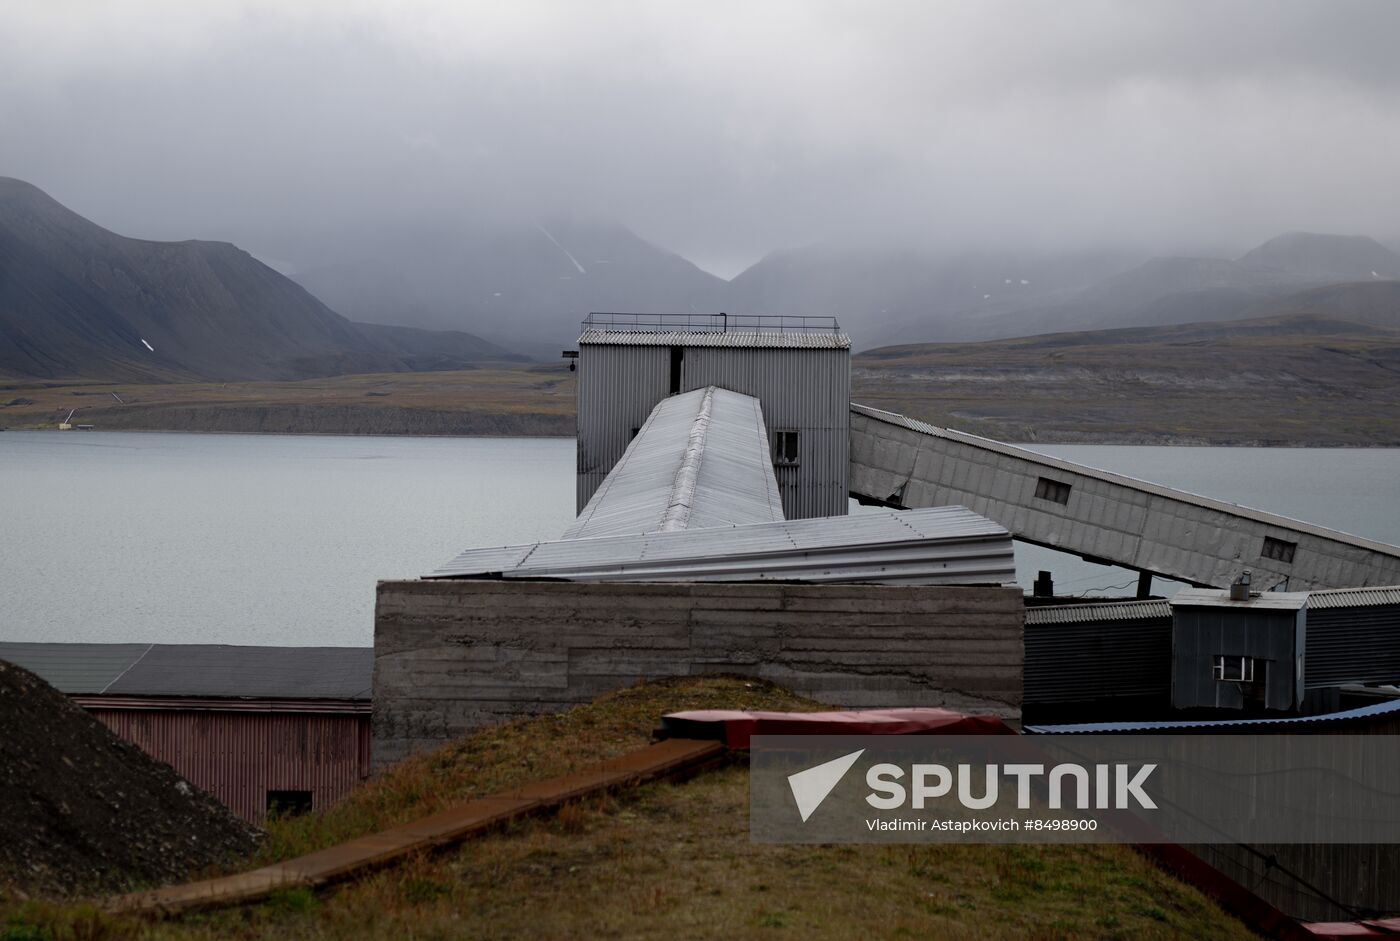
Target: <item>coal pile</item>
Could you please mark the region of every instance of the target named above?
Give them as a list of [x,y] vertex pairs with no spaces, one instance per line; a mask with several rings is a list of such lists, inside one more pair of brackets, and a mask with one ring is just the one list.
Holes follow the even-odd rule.
[[168,767],[116,735],[33,673],[0,660],[0,891],[44,896],[103,893],[179,881],[213,865],[247,856],[256,846],[260,832]]

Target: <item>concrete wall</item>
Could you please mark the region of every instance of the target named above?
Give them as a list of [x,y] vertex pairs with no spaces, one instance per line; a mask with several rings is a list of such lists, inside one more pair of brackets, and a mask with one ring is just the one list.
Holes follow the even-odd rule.
[[[1400,549],[1039,455],[1019,448],[853,405],[850,448],[852,496],[902,508],[960,504],[1004,526],[1018,539],[1200,586],[1226,587],[1245,569],[1253,570],[1253,588],[1264,591],[1282,583],[1289,590],[1400,584]],[[1263,556],[1266,536],[1296,545],[1291,563]],[[1068,488],[1067,503],[1036,495],[1040,477]]]
[[747,673],[774,680],[823,702],[850,707],[939,706],[1019,718],[1022,683],[1022,597],[1020,589],[751,583],[580,583],[557,581],[442,580],[381,582],[378,587],[375,629],[373,756],[377,769],[483,725],[522,715],[558,711],[646,678],[721,672]]

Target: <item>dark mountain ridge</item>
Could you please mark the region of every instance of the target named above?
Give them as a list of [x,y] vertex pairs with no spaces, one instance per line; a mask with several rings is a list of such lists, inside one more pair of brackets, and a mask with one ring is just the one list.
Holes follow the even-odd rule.
[[345,319],[299,286],[230,243],[205,241],[157,242],[119,236],[71,212],[31,184],[0,177],[0,373],[47,378],[175,379],[289,379],[356,371],[393,371],[461,366],[481,359],[517,358],[473,335],[360,325]]

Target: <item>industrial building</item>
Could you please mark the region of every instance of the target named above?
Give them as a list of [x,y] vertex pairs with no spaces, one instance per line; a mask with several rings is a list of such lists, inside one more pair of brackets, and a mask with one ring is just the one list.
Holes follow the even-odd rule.
[[781,492],[784,517],[789,520],[844,515],[848,504],[848,456],[851,341],[833,317],[748,317],[720,315],[679,315],[592,314],[583,322],[578,344],[577,510],[582,511],[662,399],[712,386],[757,398],[769,433],[774,472]]
[[1288,518],[1108,472],[854,403],[850,421],[850,495],[863,502],[896,507],[962,505],[1006,527],[1017,539],[1140,572],[1139,595],[1146,598],[1154,575],[1201,587],[1227,588],[1243,570],[1253,571],[1255,589],[1294,591],[1400,584],[1400,548]]
[[[582,325],[578,351],[577,519],[557,539],[515,546],[468,549],[416,582],[382,583],[376,615],[376,752],[387,759],[497,717],[556,707],[639,677],[720,669],[753,670],[835,703],[869,705],[962,703],[1039,721],[1171,715],[1173,708],[1286,714],[1335,709],[1346,686],[1400,680],[1400,631],[1385,608],[1389,594],[1335,594],[1318,589],[1400,584],[1400,548],[1099,470],[849,402],[851,343],[834,319],[593,314]],[[1242,603],[1219,603],[1214,592],[1184,592],[1173,605],[1157,599],[1015,610],[1017,693],[1006,693],[1008,613],[994,598],[1015,580],[1012,537],[1138,571],[1141,596],[1156,575],[1221,589],[1252,568],[1256,588],[1277,589]],[[895,586],[919,586],[918,603],[939,610],[939,587],[956,614],[905,619],[894,636],[862,631],[856,616],[831,638],[813,636],[785,621],[787,605],[807,605],[831,618],[827,600],[795,600],[794,589],[757,590],[758,583],[838,586],[851,611],[884,612]],[[883,509],[847,516],[848,497]],[[731,583],[727,593],[700,592],[710,581]],[[823,655],[792,658],[795,643]],[[982,636],[996,652],[983,664]]]
[[1232,592],[1209,589],[1182,589],[1170,600],[1121,601],[1032,607],[1027,610],[1025,634],[1025,713],[1029,723],[1084,721],[1132,721],[1225,715],[1320,716],[1382,697],[1400,695],[1394,684],[1400,683],[1400,586],[1297,592]]
[[679,324],[594,316],[584,323],[579,348],[579,517],[555,540],[516,546],[468,549],[420,581],[380,583],[375,624],[375,762],[392,761],[491,721],[583,702],[642,677],[725,671],[763,675],[823,701],[852,705],[945,705],[1017,718],[1021,698],[1022,598],[1014,584],[1014,551],[1009,531],[960,505],[848,515],[849,340],[832,319],[770,324],[722,317]]
[[17,643],[0,643],[0,659],[28,669],[68,696],[119,735],[168,765],[249,822],[262,823],[269,811],[296,812],[325,806],[343,797],[370,773],[371,650],[367,648],[297,648],[209,645]]

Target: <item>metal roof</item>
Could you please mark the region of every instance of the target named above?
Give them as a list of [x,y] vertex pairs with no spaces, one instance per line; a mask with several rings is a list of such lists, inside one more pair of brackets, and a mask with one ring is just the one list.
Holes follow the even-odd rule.
[[1134,600],[1099,603],[1026,607],[1025,623],[1029,625],[1052,624],[1072,624],[1116,620],[1137,620],[1151,618],[1171,618],[1170,604],[1165,600]]
[[1400,547],[1387,544],[1278,515],[1074,463],[978,436],[933,425],[899,414],[852,402],[851,409],[858,414],[917,432],[957,442],[1039,464],[1043,466],[1104,481],[1143,492],[1222,512],[1268,525],[1352,545],[1390,556],[1400,557]]
[[1400,585],[1387,587],[1327,589],[1313,591],[1309,593],[1307,605],[1309,609],[1360,607],[1400,604]]
[[900,511],[887,510],[844,516],[609,537],[569,539],[508,547],[468,550],[426,577],[566,578],[583,580],[704,581],[780,579],[825,582],[857,581],[918,584],[1008,584],[1014,582],[1014,556],[1010,534],[1002,527],[961,506]]
[[214,645],[17,643],[0,641],[0,659],[30,670],[64,693],[112,696],[314,699],[369,700],[371,693],[373,648],[299,647],[267,647]]
[[1147,731],[1170,731],[1209,728],[1224,728],[1269,725],[1300,725],[1312,723],[1357,721],[1400,712],[1400,698],[1362,707],[1326,714],[1290,717],[1211,720],[1192,720],[1134,721],[1027,726],[1026,732],[1045,734],[1128,733]]
[[844,332],[748,330],[660,330],[603,329],[592,327],[584,330],[578,340],[579,345],[679,346],[686,347],[779,348],[850,350],[852,340]]
[[1252,593],[1247,601],[1231,600],[1228,590],[1187,588],[1178,591],[1171,600],[1172,607],[1219,607],[1256,610],[1264,609],[1277,610],[1299,610],[1308,605],[1310,592],[1264,592]]
[[712,386],[664,399],[656,406],[614,468],[563,536],[567,539],[597,537],[779,521],[784,517],[761,408],[756,398]]

